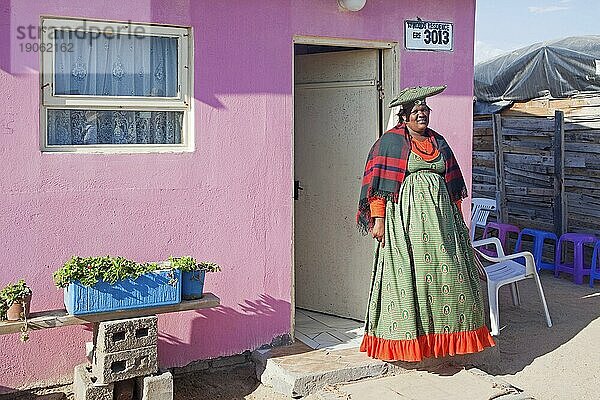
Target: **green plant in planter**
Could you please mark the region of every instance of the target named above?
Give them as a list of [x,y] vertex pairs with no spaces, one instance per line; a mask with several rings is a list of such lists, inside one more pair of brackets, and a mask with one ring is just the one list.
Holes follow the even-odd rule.
[[221,270],[219,265],[209,262],[197,262],[194,258],[187,256],[183,257],[169,257],[170,264],[173,268],[181,270],[182,274],[182,298],[186,300],[192,300],[201,298],[203,294],[205,275],[206,272],[217,272]]
[[100,256],[102,257],[82,257],[74,256],[53,274],[53,279],[57,287],[64,288],[74,281],[78,281],[85,286],[93,286],[101,280],[108,283],[113,284],[120,280],[129,279],[134,280],[142,275],[159,269],[158,263],[138,263],[122,257]]
[[0,319],[6,319],[6,312],[15,302],[23,301],[26,297],[31,295],[32,291],[27,285],[23,279],[20,279],[17,283],[13,284],[9,284],[4,287],[0,292],[0,307],[2,307],[2,313],[0,313]]
[[0,320],[4,320],[7,319],[7,313],[13,305],[20,302],[22,310],[22,316],[25,320],[25,325],[21,330],[20,340],[24,342],[29,339],[28,331],[27,316],[28,311],[27,308],[29,303],[27,299],[32,293],[31,287],[27,286],[23,278],[16,283],[6,285],[0,292]]
[[209,262],[197,262],[194,257],[186,256],[181,257],[168,257],[172,268],[179,269],[183,272],[199,271],[212,272],[218,272],[222,270],[219,265],[215,263]]

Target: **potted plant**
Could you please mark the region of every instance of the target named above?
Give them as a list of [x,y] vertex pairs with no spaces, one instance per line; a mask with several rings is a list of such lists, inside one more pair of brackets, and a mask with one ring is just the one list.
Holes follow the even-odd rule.
[[194,258],[187,256],[182,257],[169,257],[170,266],[177,269],[182,272],[182,298],[188,300],[201,298],[203,294],[203,290],[206,272],[217,272],[221,270],[220,266],[211,262],[197,262]]
[[23,320],[29,315],[32,290],[27,285],[23,279],[22,279],[17,282],[18,283],[6,285],[0,292],[0,319],[6,319],[12,321]]
[[177,270],[155,263],[140,263],[121,257],[104,256],[100,257],[82,257],[74,256],[52,275],[55,283],[59,288],[64,288],[64,300],[67,311],[71,314],[76,315],[112,311],[116,310],[141,308],[161,305],[176,304],[181,301],[180,278],[181,273]]

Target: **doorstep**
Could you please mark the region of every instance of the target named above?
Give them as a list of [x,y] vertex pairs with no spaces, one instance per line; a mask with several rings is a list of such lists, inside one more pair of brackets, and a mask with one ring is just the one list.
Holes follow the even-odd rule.
[[365,378],[382,376],[394,369],[394,365],[370,358],[356,348],[338,350],[322,349],[314,350],[300,341],[296,341],[293,345],[253,352],[253,358],[256,364],[257,378],[265,385],[271,387],[276,391],[285,395],[297,398],[303,397],[334,384],[354,381]]

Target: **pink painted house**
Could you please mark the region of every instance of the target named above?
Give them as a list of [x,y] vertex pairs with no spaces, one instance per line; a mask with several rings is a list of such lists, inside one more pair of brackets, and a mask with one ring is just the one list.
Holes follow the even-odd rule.
[[[336,0],[171,0],[93,1],[3,0],[0,5],[0,261],[0,286],[24,277],[34,291],[33,311],[62,308],[62,292],[53,286],[52,273],[73,255],[120,255],[140,261],[164,260],[171,255],[189,255],[221,264],[223,272],[209,275],[205,289],[222,298],[219,308],[160,315],[159,359],[163,367],[184,366],[196,360],[237,354],[292,337],[295,306],[361,319],[369,285],[371,240],[359,236],[353,221],[367,149],[392,119],[387,104],[399,88],[412,85],[447,84],[446,92],[431,99],[432,127],[448,138],[469,184],[471,180],[473,61],[475,0],[422,1],[368,0],[360,11],[345,10]],[[81,326],[32,331],[29,342],[21,345],[17,334],[0,336],[0,391],[70,381],[74,366],[85,361],[84,342],[91,340],[91,332]],[[318,185],[333,176],[333,194]],[[446,23],[429,26],[406,23],[420,20]]]

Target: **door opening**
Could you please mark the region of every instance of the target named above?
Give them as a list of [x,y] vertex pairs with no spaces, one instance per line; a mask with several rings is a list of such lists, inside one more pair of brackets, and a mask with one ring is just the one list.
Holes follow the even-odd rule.
[[389,116],[385,95],[395,93],[397,78],[396,44],[380,42],[343,41],[339,39],[309,38],[296,38],[294,49],[294,235],[294,306],[301,309],[363,321],[368,299],[371,270],[373,242],[362,236],[356,229],[355,216],[365,159],[369,149],[378,136],[382,134]]

